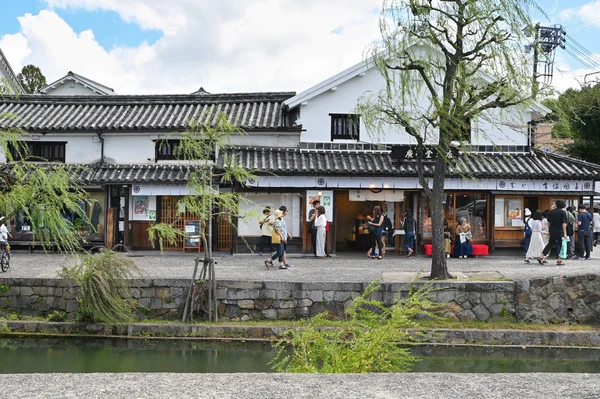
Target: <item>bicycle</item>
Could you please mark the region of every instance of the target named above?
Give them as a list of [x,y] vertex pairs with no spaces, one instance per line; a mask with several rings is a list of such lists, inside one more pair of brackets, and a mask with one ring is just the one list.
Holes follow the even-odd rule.
[[7,243],[5,242],[0,242],[0,268],[2,272],[7,272],[10,268],[10,256],[11,255],[6,252],[6,247]]

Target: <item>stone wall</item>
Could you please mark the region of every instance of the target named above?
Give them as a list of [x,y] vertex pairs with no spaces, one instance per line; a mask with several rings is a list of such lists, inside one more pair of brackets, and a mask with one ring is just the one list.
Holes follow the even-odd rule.
[[[490,320],[501,317],[512,317],[518,321],[542,323],[590,323],[600,321],[600,279],[596,274],[576,277],[559,277],[521,281],[479,282],[458,281],[454,282],[438,282],[431,284],[431,296],[437,302],[446,304],[442,311],[445,316],[459,320]],[[218,314],[221,320],[238,321],[268,319],[293,319],[309,317],[326,310],[334,316],[341,316],[354,299],[362,294],[369,284],[363,283],[318,283],[219,281],[217,287]],[[79,305],[76,299],[77,288],[66,287],[61,279],[39,279],[18,278],[14,279],[0,279],[0,310],[9,310],[31,315],[44,315],[56,310],[73,314]],[[142,315],[173,320],[180,317],[187,292],[189,280],[179,279],[144,279],[134,281],[133,296],[137,300]],[[424,283],[407,284],[403,283],[382,283],[380,289],[370,297],[390,306],[398,295],[406,297],[411,289],[419,289]]]
[[519,281],[515,282],[516,317],[519,321],[539,323],[597,323],[600,319],[600,276],[595,274],[589,274],[584,276],[556,277]]

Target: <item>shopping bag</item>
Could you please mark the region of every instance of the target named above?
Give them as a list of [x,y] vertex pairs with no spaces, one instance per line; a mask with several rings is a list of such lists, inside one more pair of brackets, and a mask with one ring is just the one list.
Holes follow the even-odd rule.
[[465,233],[460,233],[459,235],[460,239],[460,243],[463,243],[467,241],[467,238]]
[[567,253],[569,238],[567,237],[563,237],[561,247],[559,254],[559,257],[563,259],[566,259],[567,257]]

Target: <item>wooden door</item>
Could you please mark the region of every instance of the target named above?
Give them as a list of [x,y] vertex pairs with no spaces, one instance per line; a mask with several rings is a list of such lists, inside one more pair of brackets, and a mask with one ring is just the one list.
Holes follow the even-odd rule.
[[145,221],[135,221],[131,222],[132,228],[132,241],[131,245],[132,249],[153,249],[152,244],[148,239],[149,237],[147,229],[149,228],[151,222]]
[[106,229],[106,247],[110,249],[114,247],[115,243],[115,239],[117,235],[117,227],[116,214],[117,208],[107,208]]

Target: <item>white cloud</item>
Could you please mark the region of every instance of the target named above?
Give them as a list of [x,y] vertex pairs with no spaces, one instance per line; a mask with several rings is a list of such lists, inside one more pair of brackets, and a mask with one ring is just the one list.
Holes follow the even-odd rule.
[[[19,18],[21,32],[0,37],[0,45],[16,71],[29,62],[39,66],[50,81],[63,77],[69,69],[113,88],[119,94],[148,93],[190,93],[202,86],[210,92],[277,91],[301,91],[361,61],[365,49],[370,42],[379,38],[377,9],[381,6],[381,0],[264,0],[256,1],[222,0],[218,1],[196,0],[45,0],[50,8],[35,15],[27,14]],[[117,12],[124,20],[137,24],[144,29],[159,29],[164,36],[152,45],[144,43],[136,47],[119,47],[106,49],[99,45],[91,31],[76,32],[52,10],[64,8]],[[587,71],[570,69],[567,62],[557,56],[553,84],[560,90],[579,86],[574,76],[582,77]]]
[[[153,45],[144,43],[137,47],[119,47],[107,50],[98,44],[91,31],[76,32],[52,10],[45,10],[36,15],[27,14],[19,19],[21,26],[20,43],[1,47],[7,52],[14,53],[19,65],[29,62],[39,66],[50,81],[57,79],[71,70],[114,88],[117,93],[189,93],[202,86],[210,92],[303,90],[362,60],[363,51],[368,44],[379,37],[378,15],[372,11],[381,5],[381,0],[305,0],[223,1],[191,0],[118,0],[46,0],[53,9],[68,7],[116,11],[124,20],[134,22],[146,29],[159,29],[165,35]],[[10,37],[4,36],[2,41],[8,41]]]

